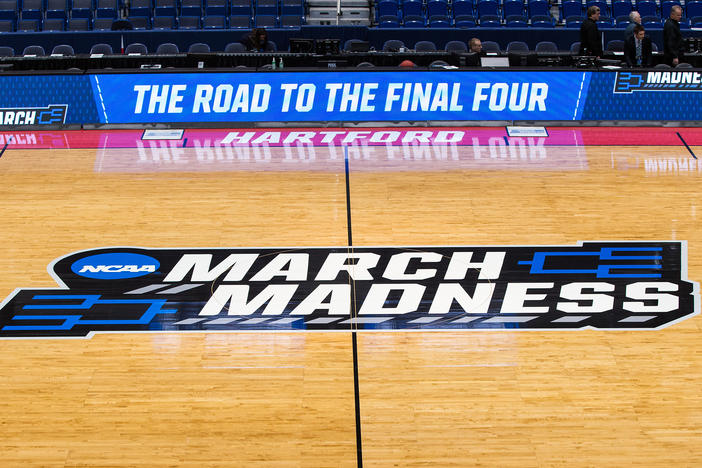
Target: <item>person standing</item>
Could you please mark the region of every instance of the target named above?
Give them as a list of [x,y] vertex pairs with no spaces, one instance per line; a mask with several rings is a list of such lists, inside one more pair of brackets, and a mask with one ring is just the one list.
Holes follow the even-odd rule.
[[580,50],[579,54],[583,56],[593,56],[600,58],[603,54],[601,38],[596,21],[598,21],[600,17],[600,8],[596,6],[590,6],[587,10],[587,18],[582,24],[580,30]]
[[632,11],[629,15],[630,22],[627,26],[625,30],[624,37],[625,42],[634,35],[634,27],[637,25],[641,25],[641,17],[638,11]]
[[682,35],[681,35],[679,22],[682,16],[682,8],[678,5],[674,5],[671,9],[670,16],[665,22],[663,32],[664,58],[666,64],[673,66],[677,66],[684,53]]
[[652,44],[650,38],[645,36],[645,30],[643,26],[639,24],[634,27],[634,32],[632,36],[624,42],[624,56],[628,67],[650,67],[652,60]]

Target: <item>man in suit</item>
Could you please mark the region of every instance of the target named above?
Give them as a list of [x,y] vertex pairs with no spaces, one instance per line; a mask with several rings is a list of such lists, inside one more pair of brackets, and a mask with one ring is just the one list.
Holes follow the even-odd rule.
[[580,50],[579,54],[583,56],[594,56],[601,59],[603,53],[601,37],[596,22],[600,17],[600,8],[596,6],[590,6],[587,10],[587,18],[582,24],[580,30]]
[[674,5],[671,9],[670,16],[665,22],[663,32],[664,58],[665,61],[668,65],[677,66],[684,53],[682,36],[680,30],[679,22],[682,16],[682,8],[678,5]]
[[641,24],[641,17],[638,11],[630,11],[629,18],[630,22],[627,26],[625,30],[624,37],[625,42],[634,35],[634,27]]
[[650,67],[652,63],[652,47],[650,38],[645,36],[645,30],[643,26],[638,23],[634,28],[634,32],[633,36],[625,41],[624,46],[624,56],[628,67]]

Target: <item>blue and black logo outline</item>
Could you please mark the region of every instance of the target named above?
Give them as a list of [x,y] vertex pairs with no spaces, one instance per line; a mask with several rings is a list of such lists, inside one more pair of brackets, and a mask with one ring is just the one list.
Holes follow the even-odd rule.
[[[488,252],[506,252],[503,273],[494,283],[496,294],[487,314],[475,314],[464,310],[454,303],[446,316],[438,317],[426,314],[430,303],[424,300],[415,312],[393,317],[382,317],[364,321],[350,316],[331,319],[322,312],[302,317],[281,316],[265,317],[258,312],[244,318],[225,315],[203,318],[199,314],[218,282],[198,283],[188,282],[164,283],[163,278],[185,253],[213,253],[213,265],[230,253],[258,253],[262,257],[281,252],[309,253],[317,265],[328,252],[349,253],[346,247],[328,248],[147,249],[138,247],[108,247],[71,253],[52,262],[47,270],[60,287],[51,289],[17,289],[0,304],[0,338],[91,337],[94,333],[117,332],[187,332],[280,331],[320,331],[467,330],[546,330],[613,329],[623,330],[660,329],[699,314],[700,310],[699,283],[687,280],[687,245],[685,241],[616,242],[580,242],[575,246],[354,247],[354,252],[374,252],[385,258],[399,252],[437,252],[444,257],[459,250],[475,252],[477,261]],[[678,285],[679,310],[658,314],[637,314],[621,310],[585,316],[552,311],[538,316],[499,312],[500,296],[510,282],[530,282],[541,284],[547,280],[559,285],[575,281],[605,281],[612,284],[618,297],[631,282],[661,280]],[[142,276],[109,281],[80,277],[69,268],[81,258],[113,252],[126,252],[150,256],[160,263],[159,271]],[[299,304],[317,283],[309,281],[292,303]],[[463,282],[468,292],[478,283],[477,270]],[[354,290],[362,297],[372,282],[356,281]],[[437,279],[419,281],[428,292],[437,290]],[[546,292],[547,304],[558,300],[557,293]],[[251,288],[251,295],[259,293],[267,283]],[[387,304],[397,303],[397,298],[388,297]],[[428,268],[430,263],[413,266]],[[377,266],[381,272],[386,263]]]

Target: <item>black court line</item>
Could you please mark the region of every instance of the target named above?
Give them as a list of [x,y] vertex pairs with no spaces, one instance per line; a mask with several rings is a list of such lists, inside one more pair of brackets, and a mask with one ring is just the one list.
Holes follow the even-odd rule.
[[[354,329],[351,334],[352,338],[353,371],[354,377],[355,422],[356,430],[357,466],[362,468],[363,464],[360,409],[359,381],[358,372],[357,332]],[[353,247],[352,234],[350,196],[350,182],[349,169],[348,146],[344,146],[345,164],[346,207],[347,221],[347,234],[349,250]],[[355,302],[355,282],[351,281],[350,315],[353,315],[353,309]]]
[[697,159],[696,155],[694,153],[687,143],[685,141],[679,132],[676,132],[677,135],[682,142],[690,153],[694,159]]
[[12,141],[13,137],[12,134],[8,139],[4,146],[0,152],[0,158],[1,158],[11,141]]

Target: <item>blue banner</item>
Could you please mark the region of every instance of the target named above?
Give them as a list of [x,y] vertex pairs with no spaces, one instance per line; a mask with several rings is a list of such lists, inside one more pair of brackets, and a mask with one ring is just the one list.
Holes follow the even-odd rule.
[[388,122],[433,121],[455,122],[496,121],[576,121],[580,120],[679,121],[702,121],[702,73],[695,71],[659,70],[641,71],[508,71],[474,70],[470,71],[352,71],[225,73],[124,73],[116,74],[0,76],[0,127],[30,127],[71,124],[226,123],[273,122]]
[[181,122],[238,122],[385,121],[428,120],[441,121],[470,120],[578,120],[582,112],[579,99],[588,86],[590,74],[586,72],[462,72],[458,71],[405,73],[381,71],[368,73],[332,72],[143,74],[93,75],[92,80],[102,123]]

